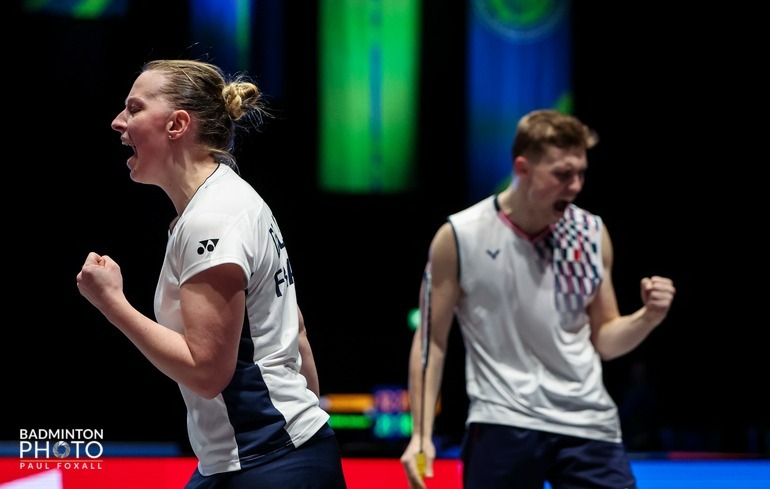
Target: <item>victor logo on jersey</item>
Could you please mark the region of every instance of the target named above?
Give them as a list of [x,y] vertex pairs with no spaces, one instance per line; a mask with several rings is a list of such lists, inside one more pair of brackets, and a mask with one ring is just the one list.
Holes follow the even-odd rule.
[[498,254],[500,253],[500,249],[492,250],[487,249],[486,252],[493,260],[497,258]]

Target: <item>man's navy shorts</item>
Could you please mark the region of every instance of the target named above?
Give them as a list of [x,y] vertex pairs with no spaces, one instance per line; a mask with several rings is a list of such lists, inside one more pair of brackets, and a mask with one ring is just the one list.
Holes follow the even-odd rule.
[[505,488],[528,489],[542,489],[547,480],[553,489],[636,489],[636,483],[623,444],[588,439],[509,426],[478,423],[471,423],[465,434],[462,451],[464,489],[500,489]]

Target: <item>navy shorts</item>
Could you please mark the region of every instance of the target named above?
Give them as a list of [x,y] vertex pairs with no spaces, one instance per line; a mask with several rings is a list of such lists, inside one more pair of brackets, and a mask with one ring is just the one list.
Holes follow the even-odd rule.
[[306,443],[267,464],[235,472],[220,473],[205,477],[196,469],[184,489],[347,489],[343,473],[339,446],[336,437],[330,427],[327,425]]
[[543,489],[546,481],[555,489],[636,489],[636,483],[623,444],[600,441],[508,426],[478,423],[472,423],[467,429],[463,442],[462,453],[464,489]]

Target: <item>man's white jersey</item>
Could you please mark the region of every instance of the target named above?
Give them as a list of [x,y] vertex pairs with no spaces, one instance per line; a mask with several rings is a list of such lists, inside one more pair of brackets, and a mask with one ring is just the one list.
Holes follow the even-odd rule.
[[568,207],[563,218],[538,237],[529,237],[519,230],[501,210],[495,195],[449,217],[457,242],[461,295],[456,312],[466,351],[467,392],[470,400],[468,422],[494,423],[613,442],[621,441],[620,424],[616,406],[603,385],[601,361],[590,340],[590,327],[586,308],[597,292],[605,272],[601,255],[602,226],[600,218],[574,205]]

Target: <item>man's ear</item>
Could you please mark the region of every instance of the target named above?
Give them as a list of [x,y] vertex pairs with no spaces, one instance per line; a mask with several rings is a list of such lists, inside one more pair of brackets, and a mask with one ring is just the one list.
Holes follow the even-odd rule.
[[513,170],[514,174],[520,177],[526,175],[529,171],[529,164],[527,159],[523,156],[517,156],[513,162]]
[[169,139],[173,140],[177,139],[186,133],[190,127],[191,118],[189,113],[185,110],[175,110],[171,115],[167,124],[168,128]]

